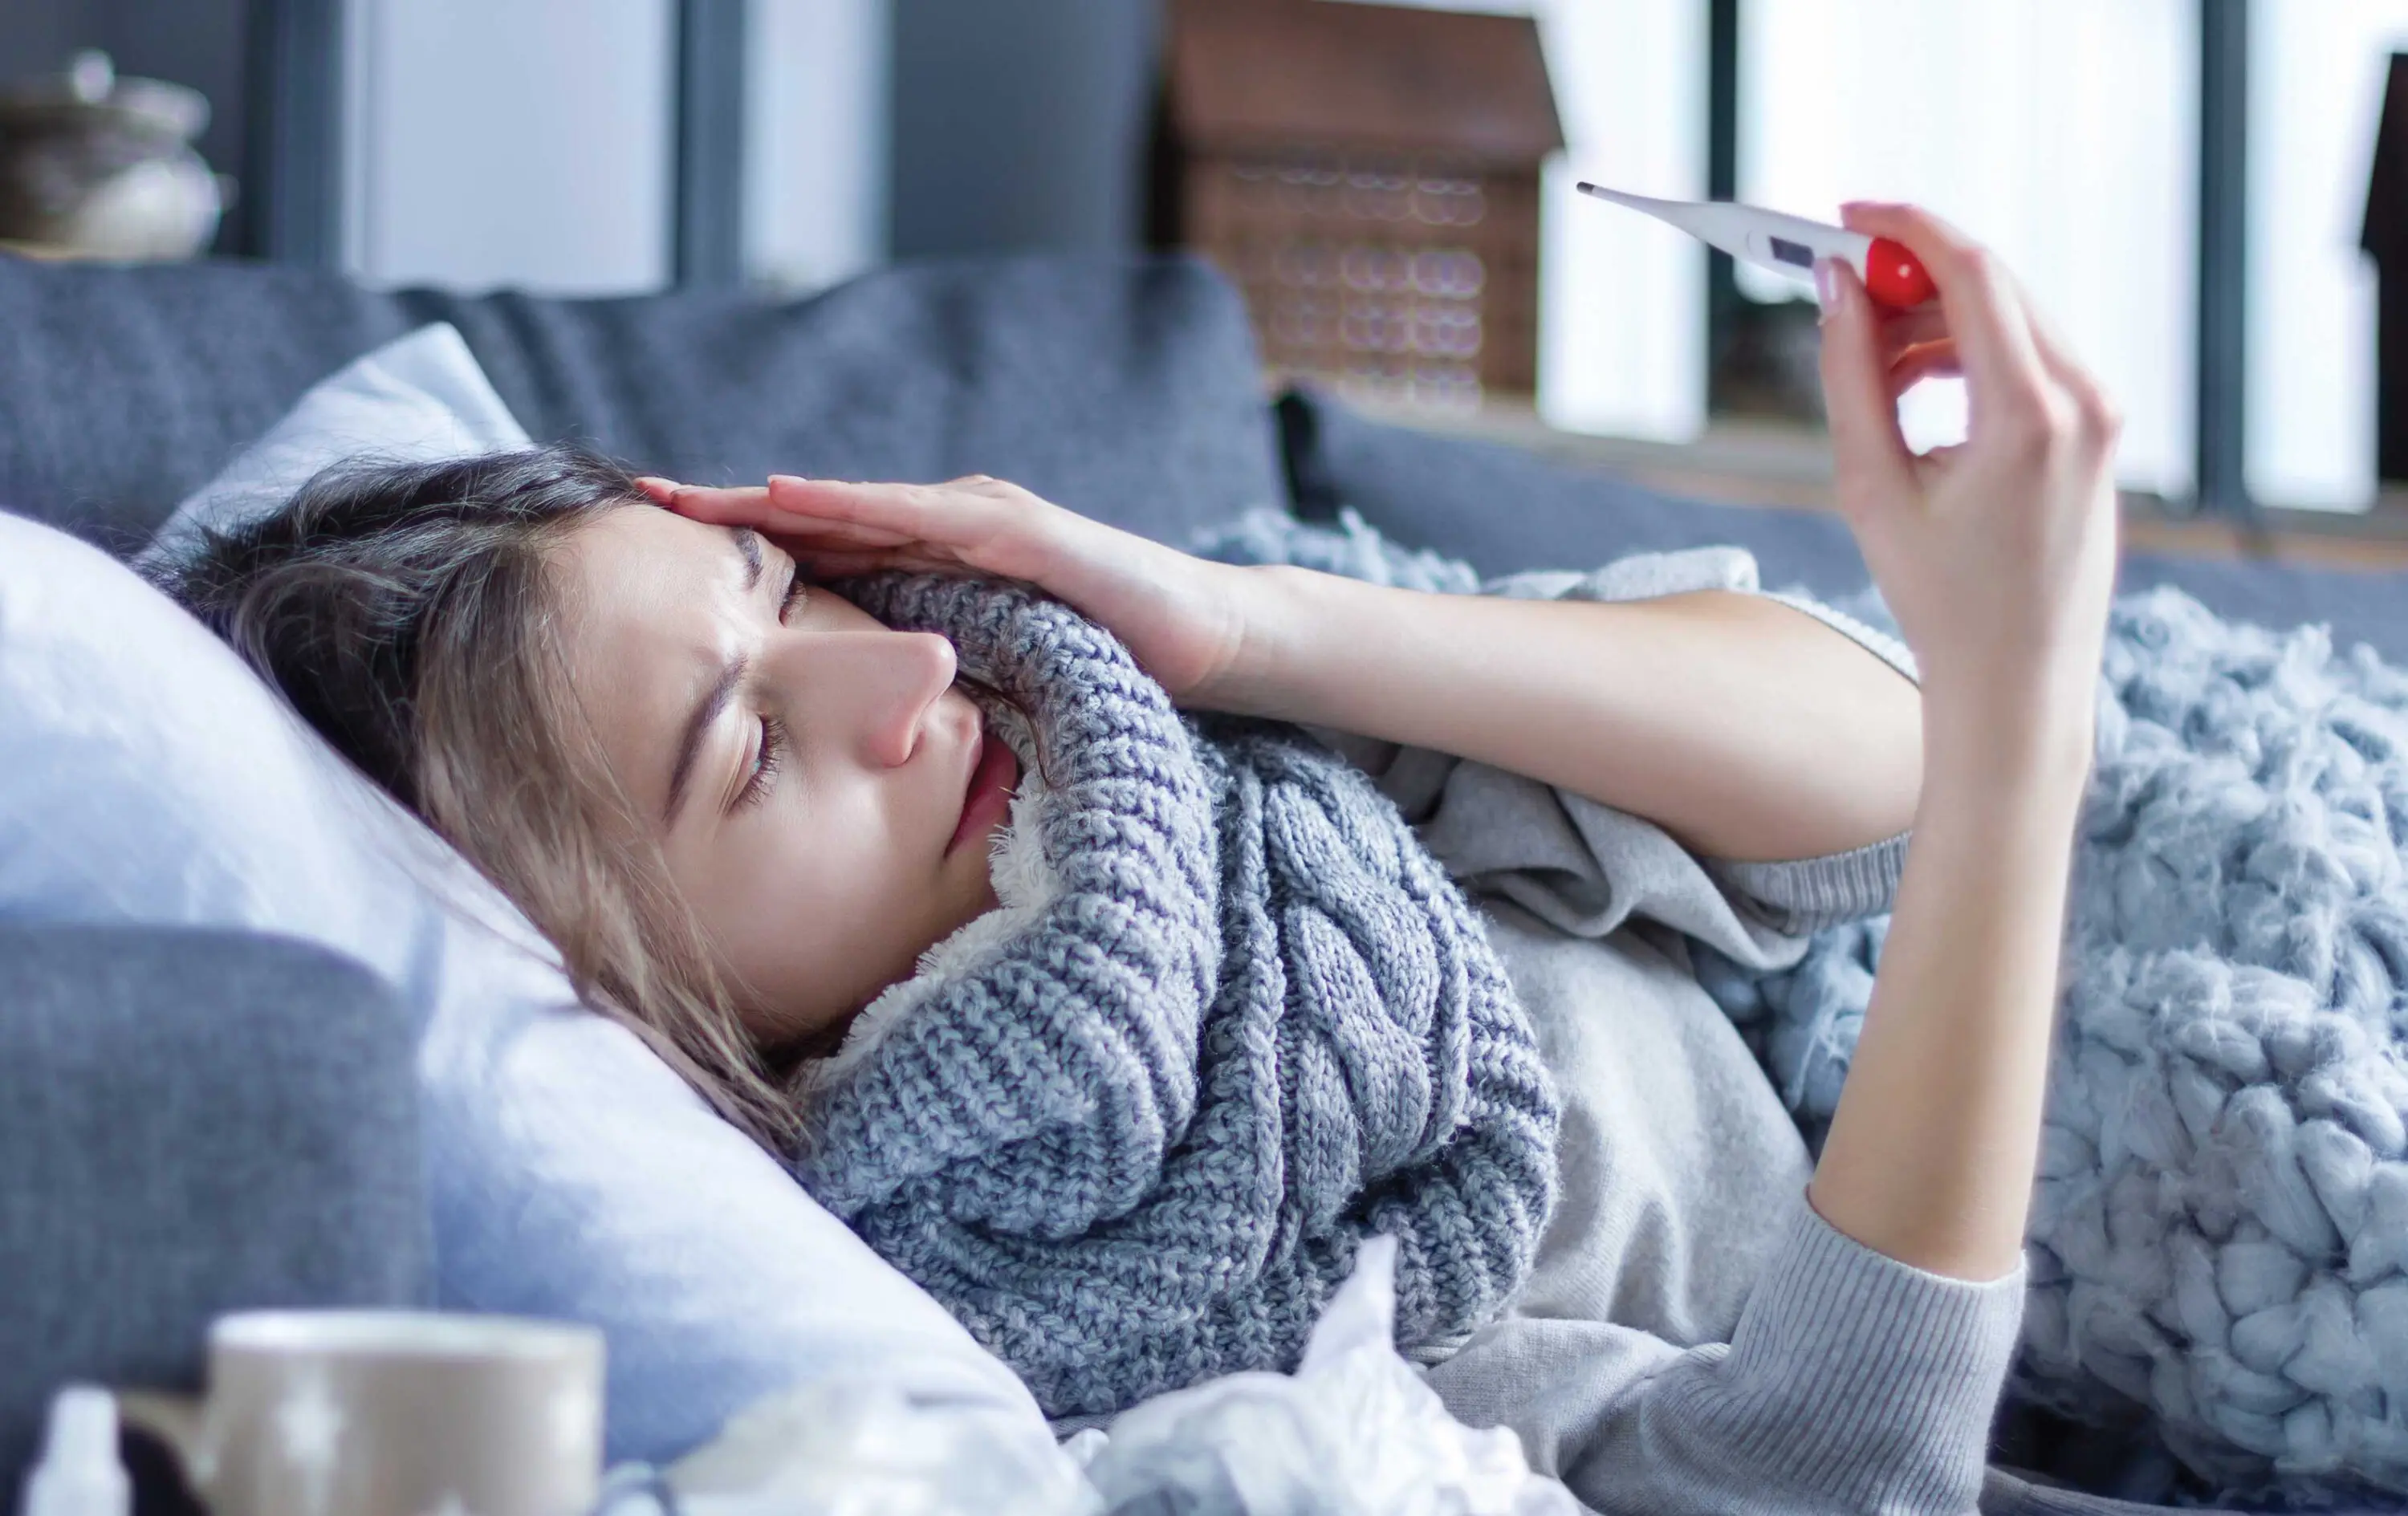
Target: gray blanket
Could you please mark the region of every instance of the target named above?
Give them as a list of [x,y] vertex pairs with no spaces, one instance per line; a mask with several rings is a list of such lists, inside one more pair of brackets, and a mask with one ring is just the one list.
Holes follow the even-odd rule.
[[[2408,678],[2362,647],[2343,658],[2317,626],[2279,633],[2221,620],[2176,590],[2161,589],[2115,604],[2099,699],[2097,765],[2079,838],[2051,1101],[2030,1234],[2032,1285],[2017,1386],[2025,1395],[2097,1423],[2145,1407],[2176,1454],[2235,1497],[2358,1498],[2370,1491],[2408,1495]],[[1826,934],[1797,967],[1767,977],[1701,954],[1700,978],[1738,1020],[1762,1028],[1771,1073],[1802,1121],[1819,1130],[1836,1102],[1884,939],[1885,919]]]

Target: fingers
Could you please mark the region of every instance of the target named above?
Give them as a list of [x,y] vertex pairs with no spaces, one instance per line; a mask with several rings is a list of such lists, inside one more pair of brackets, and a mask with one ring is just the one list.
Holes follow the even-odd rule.
[[767,491],[762,486],[726,487],[677,484],[666,480],[639,480],[649,497],[680,514],[716,524],[761,524],[758,519],[768,510]]
[[874,496],[866,500],[864,493],[910,489],[906,486],[841,485],[774,476],[768,485],[729,487],[670,485],[663,491],[646,487],[648,495],[680,514],[709,524],[750,527],[783,537],[838,537],[865,546],[891,545],[913,539],[915,532],[884,523],[880,517],[893,517],[893,506]]
[[1977,435],[1985,416],[1995,418],[1993,424],[2017,429],[2044,423],[2046,408],[2042,388],[2049,376],[2016,291],[1993,254],[1936,216],[1911,206],[1856,203],[1843,207],[1843,222],[1853,230],[1888,237],[1907,247],[1923,263],[1936,285],[1949,332],[1959,349]]
[[933,522],[924,487],[904,484],[813,480],[789,475],[770,475],[765,492],[781,531],[825,533],[842,528],[844,536],[868,544],[897,543],[945,536]]
[[[2071,348],[2029,302],[1996,257],[1937,217],[1912,207],[1858,203],[1843,207],[1843,222],[1852,228],[1899,240],[1922,259],[1940,291],[1940,305],[1966,381],[1975,437],[2003,432],[2011,444],[2071,440],[2093,457],[2111,454],[2121,431],[2121,414],[2104,390],[2073,355]],[[1934,372],[1924,358],[1906,363],[1911,347],[1899,353],[1903,389]],[[1928,329],[1900,326],[1901,333]]]
[[1935,304],[1928,303],[1902,311],[1876,306],[1880,340],[1894,352],[1913,346],[1947,339],[1950,335],[1944,311]]
[[1025,528],[1027,519],[1000,512],[1041,505],[1033,495],[981,475],[931,485],[886,482],[846,482],[773,474],[766,486],[770,508],[779,512],[780,531],[837,531],[852,541],[871,545],[919,542],[959,551],[993,540],[1001,530]]
[[1878,318],[1876,345],[1888,372],[1893,401],[1924,379],[1961,375],[1961,364],[1947,330],[1944,314],[1934,303],[1900,313],[1875,305]]
[[1943,340],[1913,345],[1891,358],[1887,372],[1890,395],[1894,402],[1915,385],[1926,379],[1962,376],[1961,362],[1952,340]]
[[2073,355],[2071,348],[2036,309],[2030,312],[2033,338],[2045,366],[2071,401],[2077,439],[2086,449],[2101,454],[2112,453],[2122,431],[2121,413],[2103,386]]
[[1842,260],[1828,259],[1818,265],[1818,276],[1827,282],[1820,365],[1841,501],[1856,504],[1888,495],[1910,479],[1912,455],[1900,432],[1889,379],[1890,365],[1869,296],[1852,269]]
[[773,474],[764,485],[729,488],[680,486],[648,493],[699,522],[756,529],[824,577],[875,566],[905,567],[954,565],[1037,582],[1093,544],[1097,527],[1013,484],[975,475],[939,484],[834,481]]

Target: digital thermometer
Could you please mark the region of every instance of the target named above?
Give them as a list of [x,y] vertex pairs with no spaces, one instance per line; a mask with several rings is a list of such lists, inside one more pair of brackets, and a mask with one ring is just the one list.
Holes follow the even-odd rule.
[[1904,310],[1934,297],[1937,288],[1914,252],[1895,240],[1732,202],[1678,202],[1626,193],[1584,181],[1576,186],[1582,193],[1652,215],[1737,258],[1762,268],[1812,282],[1814,260],[1825,255],[1843,259],[1855,269],[1869,293],[1884,306]]

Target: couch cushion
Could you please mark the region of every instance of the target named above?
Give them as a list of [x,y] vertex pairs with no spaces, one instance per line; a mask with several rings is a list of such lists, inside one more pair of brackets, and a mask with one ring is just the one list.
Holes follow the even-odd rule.
[[50,1395],[64,1380],[197,1388],[207,1323],[220,1312],[256,1307],[424,1306],[434,1290],[414,1069],[415,1027],[388,987],[360,965],[316,946],[248,933],[116,925],[36,925],[0,921],[0,1274],[8,1294],[0,1317],[0,1489],[15,1491]]
[[137,549],[179,500],[268,428],[309,386],[368,350],[431,321],[456,325],[512,411],[538,440],[580,439],[650,470],[698,481],[745,481],[780,470],[836,478],[934,480],[979,471],[1009,479],[1080,511],[1168,541],[1283,494],[1250,333],[1237,294],[1202,263],[1173,256],[1024,257],[896,266],[798,301],[710,291],[607,301],[366,292],[331,274],[234,263],[118,267],[48,265],[0,255],[0,500],[124,554]]
[[[1333,520],[1338,505],[1351,505],[1374,527],[1400,541],[1466,558],[1486,577],[1531,568],[1588,565],[1631,552],[1732,543],[1754,551],[1769,588],[1800,587],[1829,600],[1861,592],[1870,578],[1842,520],[1830,512],[1684,500],[1656,493],[1603,472],[1563,465],[1521,449],[1375,422],[1321,393],[1299,390],[1279,402],[1285,463],[1300,513]],[[2363,641],[2389,660],[2408,665],[2408,574],[2206,559],[2130,551],[2120,563],[2119,592],[2172,584],[2223,615],[2277,628],[2325,622],[2340,646]]]
[[1339,505],[1352,505],[1371,526],[1401,542],[1466,559],[1485,578],[1532,569],[1592,566],[1631,553],[1735,542],[1755,551],[1768,587],[1803,586],[1827,598],[1860,590],[1867,571],[1843,523],[1825,512],[1713,504],[1666,496],[1600,471],[1564,465],[1520,448],[1375,422],[1323,393],[1299,389],[1279,402],[1285,461],[1300,514],[1334,520]]

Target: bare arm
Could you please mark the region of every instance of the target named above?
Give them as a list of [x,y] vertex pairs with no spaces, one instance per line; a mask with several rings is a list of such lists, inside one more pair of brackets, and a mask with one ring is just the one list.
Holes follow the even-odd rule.
[[1992,1279],[2012,1270],[2020,1253],[2039,1137],[2073,822],[2088,756],[2087,737],[2060,722],[2029,731],[2028,747],[1959,753],[1939,735],[1863,1031],[1809,1192],[1813,1204],[1834,1226],[1882,1252],[1952,1278]]
[[[2090,759],[2094,690],[2114,565],[2114,410],[2027,309],[2002,269],[1942,222],[1903,207],[1851,208],[1850,225],[1906,242],[1934,274],[1942,307],[1882,328],[1854,276],[1835,268],[1825,329],[1824,373],[1842,506],[1922,667],[1926,704],[1926,779],[1893,920],[1855,1061],[1809,1193],[1831,1225],[1882,1252],[1942,1275],[1987,1280],[2012,1272],[2020,1255],[2040,1132],[2073,827]],[[1972,407],[1965,445],[1920,458],[1908,451],[1895,421],[1899,377],[1961,361]]]
[[644,481],[653,497],[698,519],[767,531],[821,577],[883,567],[965,569],[1031,581],[1111,629],[1180,705],[1297,721],[1450,753],[1546,781],[1657,823],[1697,852],[1738,862],[1806,858],[1864,846],[1905,831],[1914,811],[1920,773],[1919,700],[1914,684],[1840,632],[1770,597],[1713,591],[1617,603],[1446,594],[1386,587],[1300,567],[1220,565],[1075,515],[1006,482],[976,477],[939,485],[853,484],[773,476],[766,485],[728,489]]
[[1264,590],[1232,668],[1198,703],[1224,709],[1325,725],[1455,754],[1544,780],[1656,822],[1698,852],[1739,861],[1807,857],[1862,846],[1905,830],[1914,811],[1920,769],[1919,702],[1914,685],[1845,636],[1794,608],[1760,596],[1714,590],[1622,603],[1517,599],[1406,591],[1300,568],[1256,568]]

